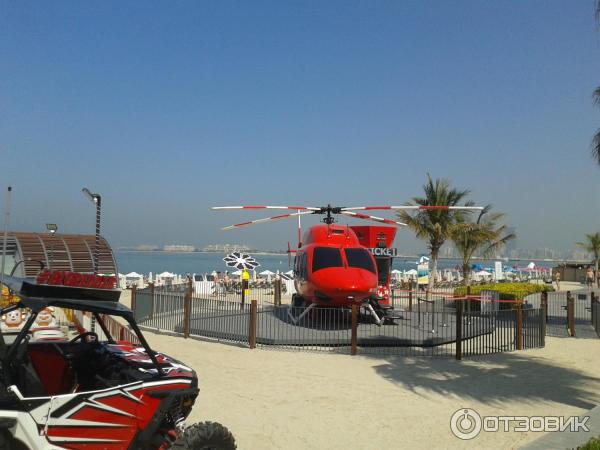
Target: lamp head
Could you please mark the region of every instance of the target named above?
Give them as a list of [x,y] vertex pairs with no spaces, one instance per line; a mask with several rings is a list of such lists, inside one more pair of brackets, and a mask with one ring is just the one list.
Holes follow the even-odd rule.
[[46,225],[46,229],[53,235],[56,233],[57,229],[58,228],[56,224],[48,223]]
[[98,194],[94,194],[89,191],[89,189],[85,188],[82,188],[82,192],[91,202],[96,203],[97,203],[98,199]]

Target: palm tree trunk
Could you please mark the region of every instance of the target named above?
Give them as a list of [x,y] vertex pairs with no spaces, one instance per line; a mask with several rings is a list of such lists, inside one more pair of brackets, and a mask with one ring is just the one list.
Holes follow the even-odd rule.
[[436,279],[437,275],[437,263],[439,250],[437,249],[431,251],[431,272],[429,282],[429,289],[432,290],[435,288]]
[[470,284],[470,267],[468,263],[463,263],[463,275],[464,279],[463,282],[465,286],[469,286]]

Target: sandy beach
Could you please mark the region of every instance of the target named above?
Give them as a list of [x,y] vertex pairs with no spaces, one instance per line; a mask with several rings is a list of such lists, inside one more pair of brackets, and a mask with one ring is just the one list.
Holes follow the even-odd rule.
[[451,416],[459,408],[469,407],[484,415],[581,415],[600,401],[600,360],[594,356],[600,351],[600,340],[547,338],[547,348],[472,358],[461,362],[451,359],[398,357],[378,357],[278,351],[261,348],[253,350],[218,343],[179,338],[146,332],[146,336],[153,348],[167,352],[194,368],[199,376],[201,393],[188,422],[208,420],[218,421],[229,427],[235,435],[240,449],[287,449],[484,448],[497,449],[516,448],[538,437],[538,433],[483,433],[471,441],[462,441],[452,435],[449,426]]

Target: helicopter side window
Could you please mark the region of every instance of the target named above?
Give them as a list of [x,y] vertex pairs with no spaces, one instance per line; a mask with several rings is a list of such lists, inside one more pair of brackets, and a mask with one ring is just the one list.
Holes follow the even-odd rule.
[[301,258],[300,265],[300,278],[305,279],[305,281],[308,277],[307,260],[307,254],[303,253]]
[[312,269],[313,273],[321,269],[329,268],[334,267],[342,267],[342,261],[341,254],[338,248],[326,247],[316,247],[313,254]]
[[376,273],[375,267],[372,260],[371,256],[368,251],[362,248],[346,248],[345,251],[347,261],[349,267],[361,268],[369,271],[373,273]]

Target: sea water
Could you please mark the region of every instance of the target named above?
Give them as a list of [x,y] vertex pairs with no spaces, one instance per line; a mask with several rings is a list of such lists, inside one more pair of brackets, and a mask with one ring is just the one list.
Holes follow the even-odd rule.
[[[237,269],[226,267],[223,257],[227,255],[220,253],[202,253],[198,252],[188,253],[177,253],[153,251],[140,252],[130,251],[115,251],[115,255],[119,272],[125,274],[131,272],[159,274],[166,271],[183,275],[197,273],[210,273],[214,271],[234,271]],[[257,271],[269,270],[273,272],[286,272],[292,268],[288,264],[288,254],[273,255],[251,254],[260,265]],[[393,268],[400,270],[416,269],[416,258],[394,258]],[[451,269],[461,265],[460,261],[455,259],[443,259],[438,262],[438,269]],[[522,267],[527,266],[526,262],[509,261],[502,264],[512,267],[516,265]],[[493,261],[474,261],[474,263],[479,264],[483,267],[493,267]],[[538,263],[543,266],[550,266],[546,263]],[[293,265],[293,256],[291,260]]]

